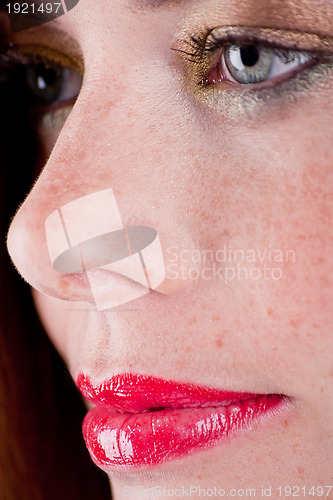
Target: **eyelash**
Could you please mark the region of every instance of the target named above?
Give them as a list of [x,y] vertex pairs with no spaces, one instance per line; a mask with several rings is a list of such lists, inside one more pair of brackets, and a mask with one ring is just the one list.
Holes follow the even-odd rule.
[[19,51],[11,47],[10,48],[0,48],[0,83],[3,83],[11,77],[11,73],[17,69],[26,67],[30,65],[42,65],[48,69],[52,69],[57,72],[61,71],[63,69],[61,65],[54,63],[48,59],[40,55],[36,54],[26,54]]
[[[29,111],[29,116],[34,127],[38,129],[44,117],[52,117],[59,109],[63,110],[63,115],[68,114],[66,108],[73,106],[82,85],[82,79],[78,71],[69,67],[71,64],[56,62],[49,58],[37,53],[24,53],[13,46],[7,47],[0,49],[0,85],[8,88],[12,99],[20,99],[25,110]],[[54,56],[59,58],[59,55]]]
[[209,35],[212,31],[211,29],[206,29],[205,31],[197,36],[191,36],[189,41],[185,39],[181,42],[193,50],[189,52],[185,50],[181,49],[173,48],[174,51],[182,53],[185,55],[185,59],[189,62],[196,64],[203,63],[204,55],[206,47],[206,42]]
[[[195,66],[198,77],[197,83],[201,86],[207,86],[207,73],[211,67],[211,61],[220,48],[226,50],[232,46],[249,45],[253,45],[258,47],[271,49],[276,55],[282,57],[289,52],[300,53],[298,54],[306,53],[312,56],[312,67],[319,65],[324,58],[325,54],[324,50],[304,50],[297,48],[295,43],[292,47],[288,47],[280,43],[276,43],[261,34],[258,36],[251,34],[246,34],[246,28],[241,27],[242,34],[237,34],[237,28],[230,28],[234,33],[229,32],[226,30],[221,38],[215,37],[214,32],[218,27],[206,28],[196,36],[191,36],[187,39],[182,40],[182,45],[187,48],[174,48],[172,49],[183,54],[186,61]],[[258,29],[259,33],[266,30]],[[254,31],[251,27],[249,31]]]

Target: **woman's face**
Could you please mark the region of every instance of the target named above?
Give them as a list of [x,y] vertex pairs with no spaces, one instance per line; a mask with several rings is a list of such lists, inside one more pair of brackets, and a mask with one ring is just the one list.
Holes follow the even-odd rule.
[[[17,213],[9,230],[8,248],[15,265],[34,290],[35,304],[49,335],[66,362],[74,380],[87,378],[96,386],[119,375],[133,374],[239,393],[286,395],[287,399],[248,426],[252,431],[233,431],[225,438],[190,446],[178,457],[170,451],[157,463],[113,463],[110,450],[116,441],[107,422],[96,438],[107,456],[104,462],[93,457],[111,476],[115,498],[126,498],[127,487],[212,488],[256,489],[256,496],[263,496],[261,488],[270,487],[273,499],[286,496],[285,487],[306,487],[305,498],[311,487],[332,485],[333,404],[332,265],[333,230],[332,163],[333,99],[333,6],[324,1],[298,0],[192,1],[82,0],[69,13],[42,26],[14,34],[14,40],[20,51],[40,51],[42,56],[69,67],[63,82],[63,95],[75,94],[76,71],[84,67],[83,85],[71,113],[63,101],[45,109],[36,131],[47,162],[36,183]],[[91,284],[84,273],[59,272],[52,267],[45,231],[45,221],[55,211],[74,200],[112,188],[124,226],[148,226],[157,230],[163,254],[166,278],[158,287],[132,301],[100,310],[94,304]],[[106,272],[92,271],[95,289],[109,284]],[[111,275],[116,287],[133,286],[131,280],[114,271]],[[130,457],[131,437],[122,452]],[[85,228],[84,213],[74,223]],[[183,409],[192,415],[203,409]],[[324,490],[324,495],[333,498],[333,491]]]

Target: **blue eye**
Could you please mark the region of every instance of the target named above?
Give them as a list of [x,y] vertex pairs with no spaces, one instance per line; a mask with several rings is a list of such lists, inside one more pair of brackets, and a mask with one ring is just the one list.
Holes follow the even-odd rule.
[[73,102],[77,97],[80,91],[82,83],[82,76],[77,72],[71,69],[58,66],[54,66],[41,63],[36,64],[29,64],[25,66],[24,74],[26,87],[28,94],[29,100],[32,106],[51,106],[59,104],[63,104]]
[[280,49],[252,44],[233,44],[225,48],[222,53],[221,58],[218,64],[217,73],[215,77],[215,81],[227,80],[244,85],[263,83],[264,82],[282,77],[288,77],[316,61],[315,57],[311,54],[304,52],[285,49]]
[[83,78],[79,72],[66,65],[59,64],[40,55],[32,53],[26,54],[16,49],[8,48],[3,52],[0,51],[0,84],[6,85],[7,82],[19,99],[24,107],[33,108],[34,110],[43,112],[58,106],[70,105],[74,103],[80,92]]

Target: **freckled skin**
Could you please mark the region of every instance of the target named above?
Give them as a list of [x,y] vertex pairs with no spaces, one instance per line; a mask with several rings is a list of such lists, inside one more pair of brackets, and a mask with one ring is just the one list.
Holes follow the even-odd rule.
[[[199,99],[188,94],[181,58],[169,48],[182,18],[190,12],[189,7],[174,7],[162,12],[136,13],[117,1],[107,6],[100,0],[94,2],[102,8],[93,9],[87,0],[81,0],[77,7],[56,22],[79,43],[85,59],[85,76],[82,91],[62,130],[39,132],[46,144],[55,144],[40,178],[14,218],[8,237],[8,249],[20,273],[35,289],[36,306],[51,339],[67,363],[74,379],[80,371],[88,373],[98,382],[127,371],[236,391],[283,393],[293,398],[294,409],[286,423],[255,430],[249,437],[165,465],[154,473],[131,477],[132,485],[148,487],[159,485],[174,487],[199,483],[201,487],[242,488],[288,485],[321,485],[332,482],[333,343],[332,292],[333,204],[332,149],[331,144],[333,116],[332,82],[291,102],[280,98],[253,116],[243,112],[235,123],[230,115],[209,109]],[[157,229],[165,258],[166,279],[161,287],[133,302],[124,310],[95,312],[72,300],[80,298],[79,288],[51,268],[43,226],[50,212],[72,200],[112,186],[125,225],[148,225]],[[295,259],[266,265],[280,269],[281,279],[220,279],[182,279],[180,271],[202,270],[205,263],[176,260],[176,280],[171,273],[171,256],[167,249],[175,245],[179,251],[211,250],[214,255],[226,245],[236,249],[295,251]],[[203,27],[211,23],[247,25],[255,19],[227,14],[227,8],[211,16],[206,4]],[[129,477],[111,477],[114,499],[119,500]],[[207,267],[221,266],[223,271],[233,263],[212,259]],[[243,273],[264,264],[258,261],[242,263]],[[307,6],[305,28],[317,32],[317,22],[311,25]],[[260,18],[261,24],[268,25],[270,18]]]

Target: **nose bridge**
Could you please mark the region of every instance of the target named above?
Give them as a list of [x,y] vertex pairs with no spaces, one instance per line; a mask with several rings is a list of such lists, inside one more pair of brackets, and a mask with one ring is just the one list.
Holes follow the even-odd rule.
[[[61,131],[56,143],[43,169],[39,178],[22,207],[34,203],[38,204],[47,200],[51,209],[84,195],[94,191],[99,191],[101,180],[107,178],[110,185],[105,187],[112,187],[112,183],[120,182],[119,171],[125,172],[126,161],[130,162],[135,154],[135,146],[129,154],[123,131],[127,130],[127,136],[135,137],[142,128],[142,124],[135,113],[135,98],[128,99],[132,89],[109,82],[107,90],[99,83],[93,86],[87,76],[88,84],[84,86],[76,103]],[[145,146],[144,141],[140,141],[141,149]]]
[[[49,189],[51,194],[56,190],[58,194],[69,192],[69,200],[71,188],[77,191],[81,186],[81,192],[89,191],[88,186],[98,185],[101,177],[115,178],[120,183],[119,173],[125,176],[127,163],[131,167],[140,162],[142,157],[147,158],[145,151],[152,157],[151,141],[158,145],[159,139],[157,132],[158,128],[152,126],[153,118],[147,113],[146,108],[151,109],[149,97],[136,93],[135,85],[131,84],[122,85],[115,80],[109,78],[106,86],[100,82],[96,83],[91,81],[88,73],[79,97],[61,132],[54,149],[42,173],[39,185],[44,181],[44,189]],[[97,72],[103,82],[104,70]]]
[[[102,293],[97,296],[102,309],[128,301],[129,297],[139,297],[151,289],[168,294],[183,293],[189,286],[181,278],[173,279],[165,275],[163,256],[168,246],[172,245],[174,236],[179,240],[184,236],[187,241],[191,240],[188,231],[174,224],[174,209],[171,204],[168,211],[160,217],[147,211],[148,205],[140,206],[140,189],[127,170],[133,159],[140,164],[140,159],[136,152],[139,142],[127,149],[119,141],[119,129],[127,127],[127,136],[138,136],[140,124],[136,119],[140,113],[132,108],[129,116],[121,115],[121,100],[105,109],[91,97],[90,102],[78,102],[63,129],[55,147],[37,182],[15,217],[8,234],[8,249],[15,264],[22,276],[34,287],[58,298],[91,300],[93,295],[96,303],[96,294],[78,292],[65,284],[71,281],[71,275],[83,271],[90,272],[90,284],[97,294],[101,291],[101,276],[94,272],[96,261],[104,250],[100,245],[85,246],[86,254],[82,258],[82,247],[70,241],[68,233],[59,230],[66,225],[64,207],[79,201],[79,209],[74,217],[71,232],[81,233],[78,244],[90,239],[89,234],[95,230],[97,236],[123,230],[126,226],[150,228],[156,232],[155,247],[152,241],[138,252],[129,252],[125,263],[119,258],[120,263],[111,262],[112,266]],[[118,220],[118,226],[104,231],[102,222],[105,218],[103,203],[89,203],[89,209],[82,201],[85,197],[100,193],[109,189],[124,202],[119,205],[126,218]],[[55,269],[55,252],[68,244],[76,250],[83,261],[82,269]],[[122,299],[111,302],[104,297],[112,285],[114,289],[126,288]],[[149,189],[145,185],[145,195],[154,197],[161,186],[154,185]],[[119,286],[119,280],[114,280],[114,274],[125,276],[131,280]],[[113,134],[114,128],[118,122],[118,134]],[[87,230],[87,226],[95,221],[95,226]],[[89,261],[93,263],[87,271]],[[135,246],[136,236],[131,243]],[[133,197],[127,208],[127,201]],[[128,230],[125,238],[129,241]],[[64,283],[67,290],[64,294]]]

